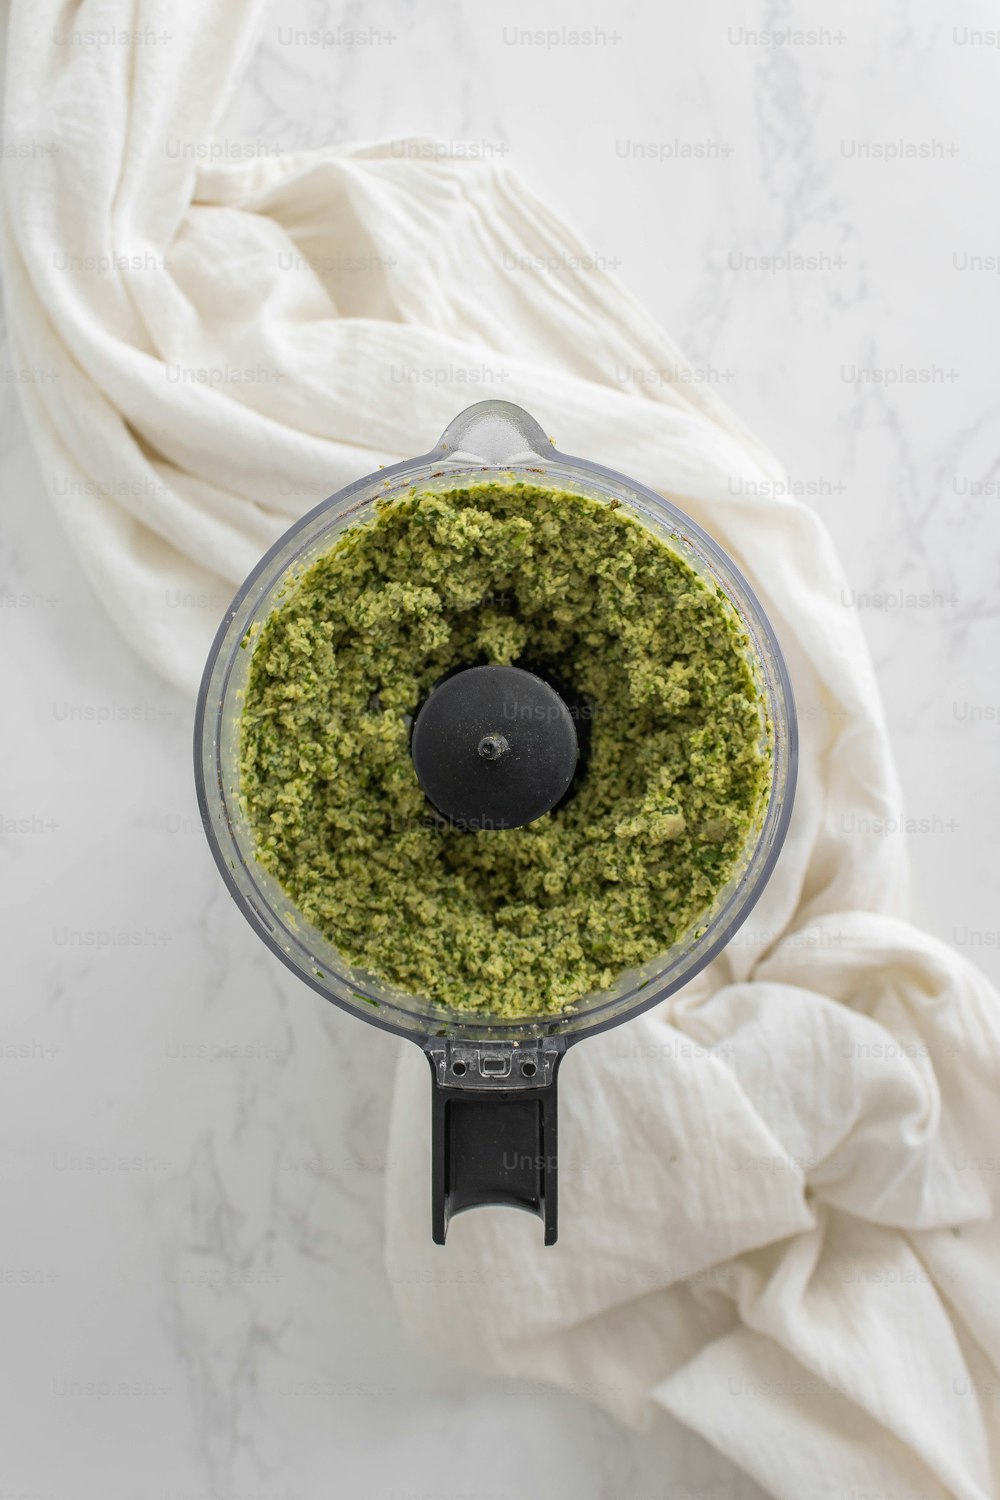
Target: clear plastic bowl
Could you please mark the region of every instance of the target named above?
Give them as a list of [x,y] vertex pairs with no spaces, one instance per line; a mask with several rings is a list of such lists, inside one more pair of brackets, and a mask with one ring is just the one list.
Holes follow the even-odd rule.
[[[268,946],[313,989],[357,1017],[425,1044],[433,1036],[487,1042],[561,1037],[567,1043],[619,1023],[658,1002],[689,980],[725,946],[761,894],[779,853],[790,817],[797,765],[796,720],[787,669],[770,624],[747,581],[711,538],[666,499],[623,475],[556,450],[538,424],[523,410],[507,402],[487,401],[468,408],[452,422],[432,452],[365,477],[326,500],[295,525],[275,544],[242,586],[222,622],[207,663],[198,702],[195,738],[196,781],[203,820],[218,867],[241,910]],[[769,797],[735,874],[696,928],[667,952],[620,977],[612,988],[582,998],[562,1013],[515,1020],[452,1009],[394,988],[351,964],[300,914],[275,880],[255,862],[253,838],[240,804],[239,759],[240,719],[252,650],[243,646],[250,627],[264,621],[280,601],[280,595],[347,528],[370,517],[376,500],[401,494],[415,485],[452,487],[457,481],[521,478],[598,498],[617,498],[643,524],[660,535],[702,575],[716,582],[738,615],[750,643],[749,658],[765,708],[772,755]]]

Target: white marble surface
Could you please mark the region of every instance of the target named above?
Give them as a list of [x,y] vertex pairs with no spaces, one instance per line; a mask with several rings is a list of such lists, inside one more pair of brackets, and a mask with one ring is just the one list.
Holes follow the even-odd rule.
[[[413,1350],[398,1322],[380,1257],[381,1179],[394,1042],[323,1005],[265,953],[222,889],[199,830],[189,763],[191,704],[150,678],[89,591],[43,495],[17,408],[17,381],[4,355],[1,559],[4,729],[0,797],[5,964],[0,1031],[0,1194],[0,1405],[6,1414],[0,1494],[48,1500],[315,1500],[328,1496],[399,1500],[749,1500],[760,1492],[668,1421],[644,1437],[623,1432],[581,1398],[472,1377]],[[296,1],[275,9],[225,127],[228,134],[293,147],[411,132],[469,143],[514,165],[573,221],[740,413],[782,456],[837,540],[874,655],[911,819],[915,914],[937,934],[959,942],[1000,981],[998,588],[1000,455],[995,368],[1000,252],[1000,48],[973,40],[999,23],[983,0],[942,13],[925,0],[840,4],[834,21],[803,4],[669,5],[412,5]],[[515,31],[599,27],[591,44],[525,42]],[[873,159],[871,145],[927,147],[916,159]],[[790,268],[753,257],[814,257]]]

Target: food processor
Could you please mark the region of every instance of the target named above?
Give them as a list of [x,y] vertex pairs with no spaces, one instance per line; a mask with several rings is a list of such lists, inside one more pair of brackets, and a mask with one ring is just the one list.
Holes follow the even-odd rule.
[[[430,1062],[432,1095],[432,1237],[443,1245],[451,1216],[472,1207],[499,1204],[521,1207],[541,1216],[547,1246],[557,1241],[557,1072],[567,1047],[632,1018],[677,991],[721,951],[759,898],[778,857],[791,815],[797,764],[796,721],[788,673],[774,632],[748,583],[718,545],[683,512],[654,491],[602,465],[559,452],[533,417],[509,402],[477,402],[454,419],[432,451],[360,479],[327,499],[287,531],[246,579],[220,625],[204,671],[195,721],[195,773],[202,820],[217,866],[236,903],[267,946],[309,986],[350,1014],[416,1042]],[[617,978],[610,988],[582,997],[560,1013],[508,1019],[450,1007],[401,990],[346,961],[255,859],[253,836],[240,797],[240,727],[255,634],[303,574],[347,529],[372,518],[376,503],[408,493],[475,482],[512,483],[519,480],[622,506],[724,595],[737,616],[761,705],[761,747],[769,761],[769,791],[733,874],[699,922],[668,951]],[[490,838],[491,829],[523,826],[560,805],[570,788],[583,737],[566,688],[522,667],[469,665],[435,687],[416,716],[409,749],[429,804],[472,837]]]

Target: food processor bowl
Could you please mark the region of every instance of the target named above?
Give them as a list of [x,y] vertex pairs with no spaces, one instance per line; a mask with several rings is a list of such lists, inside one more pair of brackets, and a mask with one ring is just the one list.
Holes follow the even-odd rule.
[[[360,479],[321,503],[277,540],[246,580],[224,616],[207,660],[195,714],[195,774],[202,819],[215,860],[231,894],[260,937],[285,964],[322,996],[365,1021],[413,1040],[426,1052],[432,1072],[432,1234],[443,1245],[450,1216],[472,1206],[499,1202],[528,1209],[543,1217],[546,1244],[557,1238],[556,1076],[566,1047],[656,1005],[692,978],[721,951],[758,900],[778,857],[791,815],[797,764],[797,728],[789,676],[773,630],[747,581],[716,543],[682,511],[654,491],[606,467],[558,451],[535,420],[511,402],[483,401],[460,413],[431,452]],[[372,518],[376,503],[410,491],[519,480],[607,501],[613,498],[722,592],[739,618],[762,708],[761,733],[771,759],[768,795],[733,876],[695,927],[667,952],[624,974],[609,989],[583,997],[561,1013],[513,1019],[454,1009],[396,988],[346,961],[331,942],[306,920],[277,882],[255,859],[253,835],[240,798],[240,723],[256,632],[300,578],[346,529]]]

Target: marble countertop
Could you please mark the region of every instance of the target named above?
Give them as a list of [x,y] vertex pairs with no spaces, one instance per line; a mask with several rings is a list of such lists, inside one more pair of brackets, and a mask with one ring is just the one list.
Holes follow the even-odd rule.
[[[399,1326],[380,1252],[387,1109],[397,1044],[308,994],[258,943],[219,882],[200,830],[190,769],[191,703],[150,677],[86,584],[40,485],[10,372],[3,382],[2,677],[6,722],[0,796],[5,954],[0,1049],[2,1234],[0,1402],[8,1416],[0,1494],[78,1500],[316,1500],[332,1494],[375,1500],[751,1500],[761,1492],[667,1419],[650,1435],[628,1434],[580,1398],[474,1376],[424,1357]],[[414,133],[468,144],[515,167],[578,228],[743,419],[786,461],[796,489],[832,530],[874,658],[905,793],[893,837],[910,821],[914,917],[1000,978],[1000,797],[998,436],[994,346],[1000,284],[1000,88],[995,17],[982,0],[944,16],[924,0],[896,0],[877,11],[851,0],[822,22],[806,4],[710,7],[542,4],[417,6],[293,0],[273,10],[225,128],[293,148]]]

